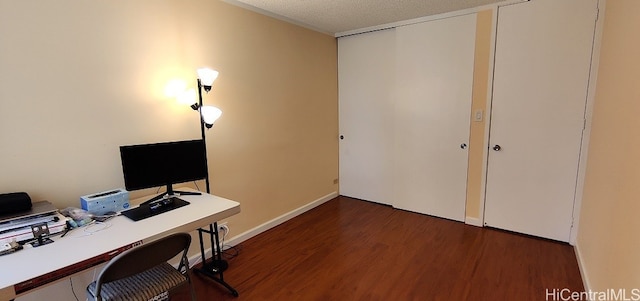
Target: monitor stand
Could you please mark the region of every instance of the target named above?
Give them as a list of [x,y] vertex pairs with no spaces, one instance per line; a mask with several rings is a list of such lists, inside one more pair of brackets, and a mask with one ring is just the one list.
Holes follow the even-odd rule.
[[174,191],[172,187],[172,184],[167,184],[167,191],[144,202],[140,205],[150,204],[158,201],[163,199],[167,199],[172,197],[176,197],[182,195],[201,195],[201,193],[200,192],[180,191]]

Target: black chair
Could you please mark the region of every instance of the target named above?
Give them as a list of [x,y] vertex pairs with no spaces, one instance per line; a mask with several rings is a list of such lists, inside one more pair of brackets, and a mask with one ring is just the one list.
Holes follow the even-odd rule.
[[[187,233],[176,233],[146,244],[128,250],[118,255],[108,262],[98,276],[96,281],[92,282],[87,288],[87,300],[107,301],[120,300],[167,300],[171,291],[184,285],[188,285],[191,293],[191,299],[195,301],[195,293],[189,275],[189,265],[187,253],[192,237]],[[167,261],[180,254],[180,263],[177,270]]]

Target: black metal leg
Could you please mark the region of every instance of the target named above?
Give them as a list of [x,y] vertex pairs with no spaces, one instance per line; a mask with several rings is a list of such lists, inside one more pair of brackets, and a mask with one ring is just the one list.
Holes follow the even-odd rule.
[[217,259],[221,261],[222,259],[222,246],[220,245],[218,227],[217,222],[215,222],[212,229],[214,233],[213,237],[215,238],[215,244],[217,252],[216,251],[217,257]]
[[209,231],[210,237],[209,235],[210,240],[210,244],[212,249],[212,261],[214,257],[215,258],[220,259],[216,256],[218,256],[219,246],[216,242],[216,244],[214,244],[214,238],[215,236],[214,227],[217,231],[217,222],[213,223],[215,224],[211,224],[209,226]]
[[204,248],[203,239],[203,235],[201,229],[198,229],[199,240],[200,244],[201,257],[203,265],[206,261],[205,251]]
[[[193,270],[198,274],[201,274],[209,278],[222,285],[229,290],[234,297],[239,296],[238,292],[226,282],[224,280],[223,272],[227,269],[228,263],[222,259],[222,250],[220,246],[219,234],[217,224],[217,222],[209,225],[209,231],[201,228],[198,231],[200,242],[200,247],[202,259],[202,267]],[[210,235],[210,239],[212,251],[212,256],[209,262],[206,261],[206,257],[204,249],[203,237],[202,233],[207,233]]]

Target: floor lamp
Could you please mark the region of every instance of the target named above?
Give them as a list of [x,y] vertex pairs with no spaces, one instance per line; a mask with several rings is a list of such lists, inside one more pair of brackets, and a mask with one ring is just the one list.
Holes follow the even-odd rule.
[[[213,224],[209,224],[208,229],[200,228],[198,230],[202,260],[202,267],[194,270],[195,272],[206,276],[222,285],[226,288],[236,297],[239,295],[237,291],[227,283],[224,280],[223,272],[228,268],[228,264],[226,260],[222,259],[222,250],[220,244],[219,234],[217,222]],[[201,68],[197,70],[198,77],[197,81],[198,97],[198,102],[191,105],[191,108],[198,111],[200,116],[200,126],[205,156],[205,165],[207,165],[207,171],[205,180],[206,192],[210,194],[210,188],[206,147],[206,143],[205,128],[210,129],[214,123],[221,115],[222,111],[216,107],[203,105],[203,89],[207,94],[211,89],[213,83],[218,75],[217,71],[207,68]],[[212,251],[212,257],[208,263],[205,254],[203,234],[209,234]]]

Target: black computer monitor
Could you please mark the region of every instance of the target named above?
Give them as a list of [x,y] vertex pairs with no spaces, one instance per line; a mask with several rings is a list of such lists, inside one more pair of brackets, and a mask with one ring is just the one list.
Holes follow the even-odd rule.
[[[181,141],[134,145],[120,146],[120,150],[125,187],[129,191],[162,186],[166,186],[167,190],[165,194],[170,196],[174,194],[173,184],[181,183],[199,180],[206,178],[208,173],[206,159],[204,140],[189,140],[187,141]],[[155,198],[148,201],[149,202],[159,199]]]

